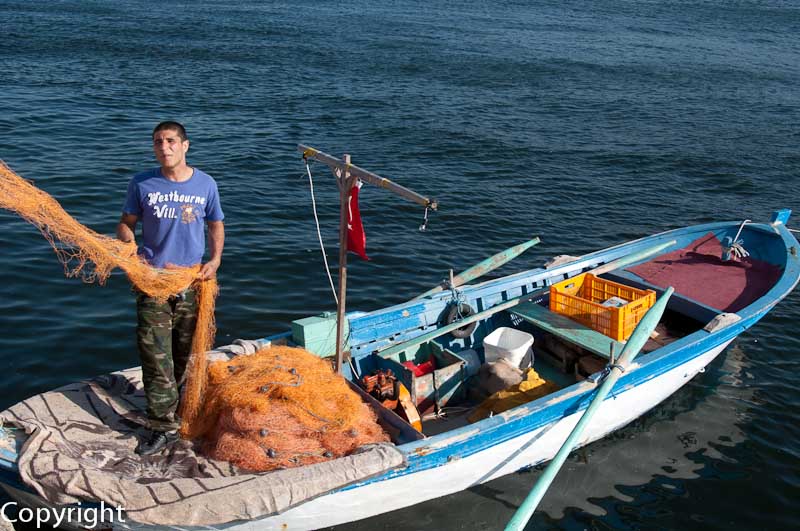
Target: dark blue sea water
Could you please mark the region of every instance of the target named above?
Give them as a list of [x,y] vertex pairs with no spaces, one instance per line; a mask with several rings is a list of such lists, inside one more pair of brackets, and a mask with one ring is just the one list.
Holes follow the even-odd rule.
[[[800,7],[793,1],[487,1],[195,2],[0,0],[0,158],[53,196],[76,218],[100,233],[113,233],[131,174],[154,165],[148,133],[160,119],[184,121],[191,137],[190,163],[217,177],[226,213],[227,240],[220,280],[218,343],[282,332],[291,320],[334,308],[317,243],[308,188],[296,146],[301,141],[333,154],[350,153],[357,164],[441,201],[426,233],[417,231],[423,211],[381,189],[364,187],[361,202],[371,263],[351,261],[348,300],[351,309],[369,310],[406,300],[443,279],[449,267],[460,270],[496,252],[538,234],[544,242],[493,275],[539,265],[548,255],[582,253],[666,229],[713,220],[767,219],[774,208],[792,208],[800,218]],[[536,514],[531,529],[800,529],[800,404],[797,323],[800,318],[800,293],[795,292],[692,382],[653,412],[570,459]],[[36,228],[0,211],[0,409],[29,396],[75,380],[138,364],[134,341],[134,305],[125,276],[116,273],[104,288],[65,278],[60,264]],[[501,529],[537,477],[536,471],[509,476],[462,493],[337,529]],[[323,236],[332,246],[337,236],[337,191],[329,172],[313,167]]]

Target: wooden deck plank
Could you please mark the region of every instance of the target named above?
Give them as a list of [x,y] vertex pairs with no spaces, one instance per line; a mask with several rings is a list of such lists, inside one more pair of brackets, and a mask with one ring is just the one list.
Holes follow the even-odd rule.
[[610,350],[613,344],[616,357],[621,353],[624,344],[557,313],[551,312],[548,308],[528,301],[508,310],[508,311],[522,318],[547,332],[577,345],[605,358],[609,358]]

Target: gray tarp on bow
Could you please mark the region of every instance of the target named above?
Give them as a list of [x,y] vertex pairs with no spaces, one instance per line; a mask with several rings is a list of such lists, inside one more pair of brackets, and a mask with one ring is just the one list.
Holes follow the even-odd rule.
[[[29,436],[19,455],[18,466],[22,480],[50,503],[68,504],[88,499],[124,508],[128,517],[140,523],[162,525],[212,525],[238,520],[251,520],[275,514],[330,491],[404,465],[404,455],[391,444],[368,445],[356,454],[313,465],[264,473],[241,472],[229,463],[211,460],[197,453],[191,442],[181,441],[159,456],[140,457],[133,452],[139,438],[145,435],[144,398],[139,367],[76,383],[29,398],[0,413],[0,421],[24,430]],[[239,341],[234,345],[209,353],[212,359],[252,353],[262,346],[259,342]]]

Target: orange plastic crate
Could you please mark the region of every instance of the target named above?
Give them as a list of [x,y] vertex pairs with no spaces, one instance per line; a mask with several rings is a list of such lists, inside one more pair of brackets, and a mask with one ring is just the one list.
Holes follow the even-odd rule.
[[[599,278],[589,273],[584,273],[550,286],[550,310],[563,315],[618,341],[626,341],[649,308],[655,303],[656,293],[652,290],[643,290]],[[605,306],[601,304],[612,297],[617,297],[629,302],[619,307]]]

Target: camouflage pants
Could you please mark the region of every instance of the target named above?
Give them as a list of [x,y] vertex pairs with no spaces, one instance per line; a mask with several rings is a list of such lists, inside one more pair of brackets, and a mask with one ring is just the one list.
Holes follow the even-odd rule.
[[182,384],[186,367],[190,357],[191,344],[197,318],[197,306],[196,293],[192,288],[177,296],[172,297],[162,304],[142,293],[137,293],[137,343],[142,367],[144,388],[147,404],[147,414],[150,430],[170,431],[178,428],[180,424],[177,412],[180,398],[178,386]]

